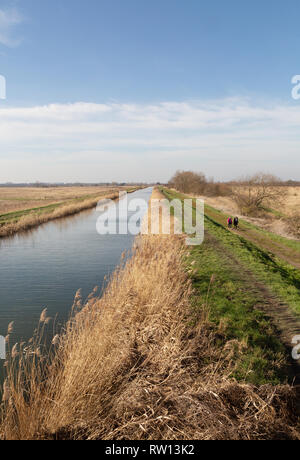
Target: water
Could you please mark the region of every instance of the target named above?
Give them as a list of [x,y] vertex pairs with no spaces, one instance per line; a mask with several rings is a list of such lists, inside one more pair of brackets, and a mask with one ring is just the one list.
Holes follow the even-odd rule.
[[[14,320],[14,331],[11,337],[11,343],[26,341],[31,337],[40,317],[41,312],[44,308],[48,308],[48,316],[55,317],[58,313],[58,322],[63,322],[68,318],[76,291],[81,287],[83,298],[87,297],[96,285],[102,288],[105,276],[111,274],[120,261],[121,254],[131,248],[135,237],[131,235],[99,235],[96,230],[96,222],[100,213],[94,208],[76,215],[48,223],[28,233],[17,235],[13,238],[0,240],[0,335],[6,336],[8,324]],[[148,188],[128,195],[128,201],[138,198],[143,199],[148,203],[153,189]]]

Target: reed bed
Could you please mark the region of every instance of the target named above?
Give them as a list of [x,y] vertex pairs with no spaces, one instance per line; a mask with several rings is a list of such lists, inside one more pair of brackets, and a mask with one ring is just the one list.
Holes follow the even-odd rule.
[[296,415],[297,391],[289,386],[263,386],[259,388],[240,384],[230,379],[238,346],[229,342],[223,351],[216,346],[217,333],[209,322],[209,306],[207,298],[195,310],[190,303],[192,292],[189,271],[194,269],[185,265],[186,247],[179,237],[144,236],[138,238],[131,258],[117,269],[100,299],[94,291],[84,306],[78,292],[74,304],[73,313],[63,332],[54,338],[50,352],[45,353],[41,338],[49,322],[46,310],[42,313],[39,325],[30,344],[22,344],[14,347],[6,364],[7,377],[4,386],[0,428],[0,438],[7,440],[49,439],[54,440],[103,440],[282,439],[300,439]]
[[0,227],[0,238],[14,235],[15,233],[22,232],[29,230],[47,222],[64,217],[71,216],[85,210],[93,208],[96,206],[100,199],[117,199],[119,195],[119,190],[115,190],[109,193],[75,203],[62,205],[51,211],[38,213],[34,211],[27,215],[20,217],[17,221],[5,224]]

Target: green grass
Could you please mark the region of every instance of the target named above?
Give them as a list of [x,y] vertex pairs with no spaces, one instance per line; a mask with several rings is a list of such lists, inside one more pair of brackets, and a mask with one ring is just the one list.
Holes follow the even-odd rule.
[[286,217],[283,213],[277,210],[270,208],[265,207],[261,208],[266,212],[277,217],[282,218]]
[[[279,249],[283,255],[292,257],[295,256],[300,260],[300,241],[286,238],[268,231],[242,219],[240,219],[240,227],[241,231],[251,231],[251,235],[255,237],[257,243],[263,247],[266,246],[275,251]],[[205,210],[206,216],[211,217],[216,222],[225,227],[227,226],[227,221],[228,215],[221,211],[205,204]],[[168,199],[180,198],[178,199],[190,198],[187,196],[180,193],[171,192],[165,189],[163,191]]]
[[[276,250],[280,246],[280,250],[287,253],[287,254],[292,253],[291,249],[299,253],[300,256],[300,241],[288,239],[276,234],[270,232],[253,224],[242,219],[240,219],[240,229],[245,231],[250,230],[252,234],[256,237],[258,243],[259,243],[263,246],[265,245]],[[225,227],[228,216],[221,211],[205,204],[206,214],[213,218],[216,222],[220,223]]]
[[[262,249],[253,243],[242,237],[229,231],[220,223],[211,217],[211,212],[207,213],[208,207],[218,214],[220,212],[207,206],[205,212],[205,229],[220,241],[222,245],[248,269],[250,269],[257,279],[264,283],[273,293],[277,295],[291,307],[296,313],[300,314],[300,271],[288,264],[270,252]],[[176,198],[183,199],[187,196],[164,189],[163,192],[168,199],[172,199]]]
[[42,213],[51,212],[55,209],[62,205],[67,204],[67,202],[63,202],[61,203],[57,203],[41,207],[27,209],[0,215],[0,222],[1,224],[5,224],[9,223],[16,222],[22,217],[29,214],[34,213],[40,214]]
[[224,348],[228,342],[235,340],[243,344],[241,353],[235,355],[236,367],[232,376],[238,380],[256,384],[272,383],[277,384],[286,380],[286,368],[283,363],[285,351],[283,346],[277,337],[276,332],[264,314],[254,308],[262,299],[246,290],[244,284],[234,272],[224,262],[222,255],[217,253],[211,245],[205,242],[202,246],[193,248],[188,262],[195,261],[194,270],[192,277],[195,294],[193,302],[199,308],[208,291],[212,274],[216,277],[211,289],[209,298],[210,312],[210,320],[215,326],[216,331],[218,331],[216,346]]
[[263,250],[244,238],[233,234],[206,217],[205,220],[206,229],[222,242],[225,248],[231,252],[240,262],[244,264],[245,268],[250,269],[257,279],[264,283],[273,293],[277,295],[288,304],[296,312],[300,314],[300,271],[286,263],[271,253]]
[[251,229],[262,235],[263,235],[267,238],[279,243],[300,253],[300,241],[299,241],[292,239],[285,238],[279,235],[270,232],[262,228],[260,228],[251,223],[242,220],[243,225],[247,228]]
[[[286,302],[295,311],[300,313],[300,275],[299,271],[242,237],[229,231],[218,221],[211,218],[211,211],[222,216],[222,213],[206,206],[205,214],[205,228],[207,236],[203,244],[190,249],[191,254],[187,263],[194,262],[192,279],[195,290],[194,304],[200,308],[208,291],[212,274],[216,277],[210,296],[209,302],[211,307],[210,318],[216,329],[221,331],[217,345],[223,347],[230,340],[236,340],[244,346],[242,355],[237,354],[237,367],[234,373],[235,378],[256,384],[269,383],[275,384],[286,380],[286,352],[278,337],[277,332],[270,321],[263,312],[259,311],[259,304],[263,303],[263,294],[256,289],[251,289],[251,282],[246,278],[249,270],[258,281],[263,283],[268,289]],[[187,196],[165,189],[161,189],[168,200],[176,198],[183,199]]]

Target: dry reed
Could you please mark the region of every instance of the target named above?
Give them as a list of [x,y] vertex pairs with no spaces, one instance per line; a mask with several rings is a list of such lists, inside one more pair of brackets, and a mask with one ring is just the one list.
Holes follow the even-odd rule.
[[228,376],[234,367],[234,359],[230,345],[223,351],[215,346],[215,333],[208,321],[206,299],[196,312],[190,308],[191,285],[187,269],[182,262],[186,250],[181,239],[174,236],[168,238],[143,236],[137,240],[132,258],[117,269],[101,298],[91,296],[82,308],[80,292],[76,296],[73,314],[63,334],[54,337],[51,352],[45,356],[40,338],[43,334],[47,315],[44,311],[35,337],[30,346],[20,345],[7,364],[7,375],[0,428],[0,434],[3,439],[102,439],[108,440],[211,439],[300,439],[295,412],[296,398],[295,390],[287,386],[256,388],[229,380]]

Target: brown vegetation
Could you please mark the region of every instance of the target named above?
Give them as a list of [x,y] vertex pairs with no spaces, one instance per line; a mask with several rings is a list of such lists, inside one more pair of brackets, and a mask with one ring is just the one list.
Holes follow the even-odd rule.
[[44,210],[41,212],[33,210],[17,219],[7,223],[0,225],[0,237],[10,236],[21,231],[25,231],[40,225],[49,221],[68,216],[73,215],[87,209],[95,207],[100,199],[108,198],[115,199],[118,197],[118,190],[112,190],[107,193],[99,193],[96,197],[85,199],[85,200],[62,204],[54,209]]
[[[101,299],[91,296],[82,309],[79,293],[75,300],[74,314],[66,326],[65,332],[53,340],[52,359],[45,357],[40,340],[36,338],[29,347],[23,344],[13,348],[8,364],[0,431],[2,439],[100,439],[111,440],[134,439],[300,439],[295,413],[296,397],[295,390],[287,386],[275,387],[265,386],[258,388],[228,380],[228,376],[234,368],[236,353],[241,352],[238,343],[228,343],[223,351],[216,346],[217,336],[208,321],[208,307],[206,300],[195,309],[190,309],[191,283],[183,259],[187,250],[179,237],[144,236],[138,239],[131,259],[116,271]],[[41,335],[49,320],[44,310],[36,337]]]
[[296,186],[288,186],[289,182],[283,182],[278,178],[270,174],[258,173],[250,177],[228,183],[215,183],[212,179],[208,181],[203,173],[196,173],[189,171],[178,171],[169,182],[169,186],[182,193],[194,196],[200,196],[205,199],[205,203],[231,215],[237,215],[267,230],[292,239],[300,237],[299,222],[300,188]]
[[265,212],[266,208],[272,208],[276,203],[276,207],[283,200],[287,190],[279,185],[280,179],[268,174],[258,173],[251,177],[241,180],[239,185],[235,186],[233,189],[233,196],[242,214],[255,216]]
[[207,182],[204,173],[197,173],[189,171],[177,171],[168,184],[183,193],[196,193],[200,194],[203,193]]
[[223,183],[215,183],[212,178],[208,181],[203,173],[197,173],[189,171],[177,171],[170,181],[169,186],[173,188],[182,193],[189,194],[197,195],[218,196],[227,196],[231,194],[231,188],[227,185]]
[[287,225],[288,228],[290,233],[294,235],[296,238],[300,238],[300,215],[298,214],[294,214],[286,219]]
[[299,220],[300,196],[300,187],[291,187],[283,186],[284,196],[278,207],[276,202],[273,207],[268,213],[267,211],[259,213],[256,217],[243,215],[240,211],[236,202],[232,196],[212,196],[204,195],[203,197],[207,205],[219,210],[227,215],[237,215],[244,220],[275,234],[277,234],[287,238],[295,239],[300,238],[297,221]]
[[54,186],[45,188],[37,187],[0,187],[0,215],[13,212],[52,205],[58,203],[62,203],[66,204],[75,200],[84,199],[94,197],[98,194],[106,193],[116,189],[116,187],[94,186],[73,186],[67,187]]

